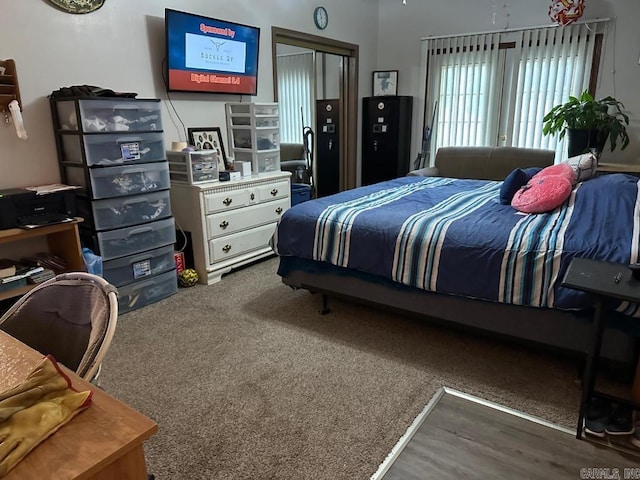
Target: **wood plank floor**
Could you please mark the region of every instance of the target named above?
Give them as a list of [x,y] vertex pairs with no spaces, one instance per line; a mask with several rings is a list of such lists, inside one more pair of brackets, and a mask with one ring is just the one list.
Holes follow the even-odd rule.
[[572,432],[535,421],[524,415],[482,401],[451,390],[444,390],[439,398],[434,400],[414,423],[418,427],[412,437],[409,432],[399,443],[395,452],[372,478],[386,480],[441,479],[491,479],[504,478],[551,479],[616,478],[605,476],[581,476],[581,468],[605,468],[611,474],[618,468],[619,478],[640,478],[640,470],[634,470],[635,476],[625,477],[625,468],[637,469],[640,465],[640,450],[638,456],[583,440],[577,440]]

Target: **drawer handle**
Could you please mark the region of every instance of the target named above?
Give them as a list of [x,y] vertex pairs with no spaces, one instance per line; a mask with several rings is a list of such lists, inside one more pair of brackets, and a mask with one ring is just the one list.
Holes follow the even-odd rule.
[[279,208],[275,208],[277,209],[275,210],[278,215],[282,213],[283,209],[282,207],[277,207]]
[[275,189],[272,189],[270,193],[271,193],[272,196],[276,196],[278,193],[278,189],[274,188]]
[[130,168],[122,170],[121,174],[141,174],[145,172],[147,170],[144,168]]
[[134,204],[145,203],[150,203],[149,199],[146,197],[135,197],[137,198],[132,198],[125,200],[122,202],[123,206],[136,205]]
[[117,104],[113,106],[113,111],[118,110],[138,110],[141,108],[137,105],[131,104]]
[[134,235],[143,234],[154,231],[154,227],[142,227],[137,229],[133,229],[129,232],[128,237],[130,237]]
[[231,245],[227,244],[228,245],[225,245],[222,249],[224,253],[228,253],[231,249],[232,248]]
[[254,200],[255,199],[255,195],[256,194],[252,193],[250,195],[250,200]]
[[232,199],[227,197],[227,199],[226,197],[224,201],[223,199],[223,203],[225,206],[229,206],[232,202]]
[[220,228],[222,229],[226,229],[229,225],[229,224],[226,220],[222,222],[219,225]]

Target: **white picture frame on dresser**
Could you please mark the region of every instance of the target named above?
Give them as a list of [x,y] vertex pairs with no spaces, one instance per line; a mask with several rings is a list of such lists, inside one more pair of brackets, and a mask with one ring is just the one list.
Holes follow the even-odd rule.
[[174,215],[180,228],[190,233],[195,269],[198,273],[200,283],[212,284],[221,280],[223,275],[238,267],[275,254],[269,244],[279,218],[291,205],[290,172],[278,172],[249,176],[236,181],[213,182],[196,185],[189,185],[181,183],[171,183],[171,199]]

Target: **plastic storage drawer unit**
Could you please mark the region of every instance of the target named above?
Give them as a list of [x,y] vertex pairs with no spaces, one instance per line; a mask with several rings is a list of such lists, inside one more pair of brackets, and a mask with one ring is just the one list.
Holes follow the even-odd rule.
[[149,250],[155,249],[168,244],[173,244],[176,240],[174,218],[168,218],[163,220],[142,225],[137,225],[125,228],[97,233],[97,239],[100,253],[104,261],[134,254]]
[[117,134],[87,135],[82,136],[65,134],[61,136],[62,146],[66,162],[83,164],[82,147],[80,142],[84,142],[87,166],[110,166],[124,164],[156,162],[165,160],[164,140],[162,132],[152,132],[137,134]]
[[173,294],[177,293],[177,277],[176,270],[174,269],[165,273],[153,277],[149,277],[128,285],[118,288],[118,307],[119,313],[125,313],[135,309],[140,308],[168,297]]
[[165,152],[169,163],[169,168],[171,180],[189,184],[196,184],[214,181],[218,181],[218,160],[216,150],[206,150],[204,151],[187,152],[169,151]]
[[146,165],[139,165],[123,166],[103,168],[95,168],[90,170],[93,197],[94,199],[114,197],[159,191],[169,189],[170,185],[169,172],[168,166],[166,162],[159,162]]
[[[254,118],[255,127],[266,127],[279,128],[279,117],[271,115],[259,115]],[[240,126],[251,126],[252,117],[248,115],[244,114],[237,114],[235,115],[231,115],[230,118],[231,127]]]
[[111,229],[153,221],[165,218],[171,215],[170,201],[170,190],[166,190],[147,194],[114,198],[93,201],[91,205],[93,212],[94,225],[97,230],[102,230]]
[[115,286],[118,287],[129,284],[147,277],[156,275],[166,272],[175,268],[175,263],[173,253],[173,245],[167,245],[167,246],[133,255],[103,262],[103,275],[105,279]]
[[[133,100],[105,98],[101,99],[78,99],[80,114],[82,121],[82,129],[86,132],[107,132],[156,131],[162,131],[161,105],[159,100]],[[57,110],[58,118],[61,128],[65,130],[79,130],[74,100],[57,102]]]
[[[280,142],[279,139],[279,128],[263,128],[254,130],[250,127],[232,127],[232,149],[250,149],[262,151],[279,149]],[[255,144],[253,139],[255,133]]]
[[250,114],[254,116],[264,115],[273,116],[279,116],[279,108],[277,103],[260,103],[245,102],[243,103],[231,103],[227,104],[229,113],[233,115],[238,114]]
[[246,161],[252,163],[252,171],[259,173],[280,171],[280,154],[279,150],[274,152],[246,152],[234,149],[235,161]]

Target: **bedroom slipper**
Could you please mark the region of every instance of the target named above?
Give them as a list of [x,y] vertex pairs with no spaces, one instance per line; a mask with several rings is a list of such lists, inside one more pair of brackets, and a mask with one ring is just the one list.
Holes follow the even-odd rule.
[[606,433],[607,427],[609,423],[610,417],[613,411],[613,405],[605,399],[595,398],[589,403],[587,413],[585,418],[584,431],[587,434],[598,437],[604,438]]
[[639,449],[640,449],[640,421],[636,421],[635,430],[633,435],[630,440],[631,444],[635,447]]
[[633,411],[631,407],[624,405],[618,405],[611,414],[605,430],[608,435],[629,435],[634,433],[633,415]]

